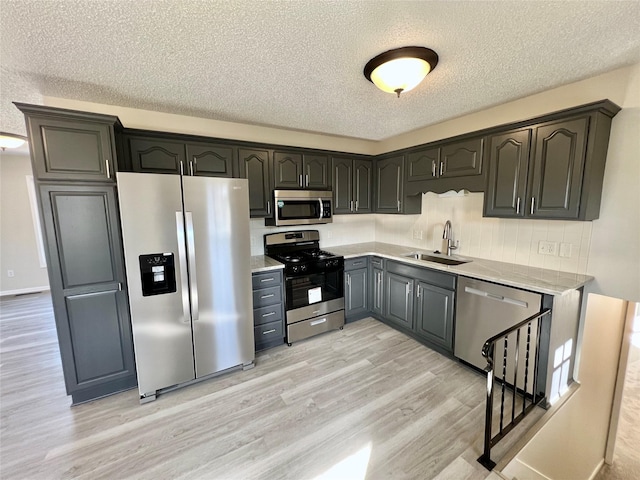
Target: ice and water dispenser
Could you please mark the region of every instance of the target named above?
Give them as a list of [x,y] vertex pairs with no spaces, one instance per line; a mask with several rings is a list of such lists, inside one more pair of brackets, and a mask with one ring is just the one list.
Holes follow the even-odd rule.
[[172,253],[159,253],[157,254],[148,254],[139,256],[139,260],[141,276],[142,290],[143,296],[147,296],[171,293],[176,292],[176,282],[174,256]]

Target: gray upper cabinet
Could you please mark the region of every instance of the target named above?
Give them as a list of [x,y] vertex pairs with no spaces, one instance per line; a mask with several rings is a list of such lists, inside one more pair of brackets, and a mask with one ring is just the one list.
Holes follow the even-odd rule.
[[372,213],[372,187],[373,170],[372,163],[367,160],[344,158],[332,158],[332,180],[334,199],[334,214],[362,213]]
[[134,172],[152,173],[163,173],[176,174],[181,172],[188,174],[186,167],[186,160],[184,143],[153,138],[130,137],[128,140],[129,152],[132,168]]
[[329,163],[328,156],[324,155],[294,153],[274,151],[273,155],[274,159],[274,185],[276,189],[299,189],[328,190],[330,187],[329,172]]
[[484,207],[484,216],[579,220],[592,220],[598,218],[599,213],[606,153],[612,116],[617,110],[599,109],[579,116],[547,122],[491,136],[488,143],[487,153],[489,168]]
[[276,189],[284,189],[288,188],[293,189],[300,188],[304,188],[304,181],[302,155],[297,153],[276,152],[273,152],[274,174],[274,185]]
[[454,291],[446,289],[421,281],[416,281],[416,333],[430,342],[438,345],[451,352],[453,351],[454,297]]
[[50,109],[44,107],[16,104],[26,115],[34,175],[38,180],[98,182],[115,182],[116,158],[114,136],[114,126],[119,123],[116,117],[68,112],[65,119],[55,118],[47,113]]
[[402,213],[402,209],[404,172],[404,156],[396,156],[394,157],[378,160],[376,164],[376,188],[375,192],[376,204],[375,212],[382,213]]
[[185,166],[186,173],[197,176],[233,177],[233,166],[235,159],[235,154],[236,148],[232,146],[226,145],[199,143],[187,143],[185,147],[187,164]]
[[522,129],[494,136],[489,139],[488,146],[489,156],[488,187],[485,195],[484,216],[525,216],[525,195],[527,183],[531,137],[531,129]]
[[272,192],[271,179],[269,173],[269,150],[245,149],[240,148],[238,152],[238,170],[241,178],[247,178],[249,182],[250,215],[252,218],[269,217],[273,215],[272,204]]
[[113,186],[41,185],[39,191],[44,221],[50,284],[66,387],[75,404],[136,386],[136,381],[133,348],[125,281],[123,254],[115,190]]
[[309,189],[316,190],[328,190],[331,186],[331,181],[329,167],[329,158],[327,155],[309,154],[304,153],[303,156],[303,164],[304,186]]
[[455,177],[477,175],[482,174],[482,168],[483,138],[479,137],[443,145],[441,148],[441,159],[437,174],[439,178]]
[[579,212],[586,144],[589,122],[588,116],[581,118],[544,125],[536,128],[531,169],[531,182],[530,197],[528,205],[530,216],[534,218],[578,218]]
[[437,179],[440,167],[440,147],[435,148],[429,148],[407,154],[407,166],[406,170],[407,174],[407,182],[411,182]]

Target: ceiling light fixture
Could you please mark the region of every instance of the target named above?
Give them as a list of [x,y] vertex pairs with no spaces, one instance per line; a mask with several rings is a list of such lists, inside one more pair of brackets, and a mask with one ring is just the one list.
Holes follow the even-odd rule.
[[23,136],[9,133],[0,132],[0,147],[3,151],[7,148],[17,148],[23,145],[27,140],[27,138]]
[[390,93],[396,93],[399,98],[400,93],[409,91],[418,85],[436,66],[438,62],[438,55],[431,48],[411,46],[399,48],[387,51],[371,59],[364,68],[364,76],[381,90]]

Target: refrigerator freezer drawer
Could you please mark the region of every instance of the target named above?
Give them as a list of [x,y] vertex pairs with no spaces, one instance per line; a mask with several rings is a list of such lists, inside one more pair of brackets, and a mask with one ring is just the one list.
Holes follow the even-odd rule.
[[298,322],[293,324],[287,325],[287,341],[290,343],[316,335],[325,332],[342,327],[344,324],[344,310],[340,310],[329,314],[316,317],[303,321]]

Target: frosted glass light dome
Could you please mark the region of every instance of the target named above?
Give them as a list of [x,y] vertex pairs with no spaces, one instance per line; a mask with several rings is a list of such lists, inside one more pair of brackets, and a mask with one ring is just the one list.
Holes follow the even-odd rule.
[[365,77],[383,91],[390,93],[396,93],[399,97],[400,93],[412,90],[434,69],[438,62],[438,56],[433,50],[423,47],[405,47],[385,52],[375,57],[366,64],[364,71]]

